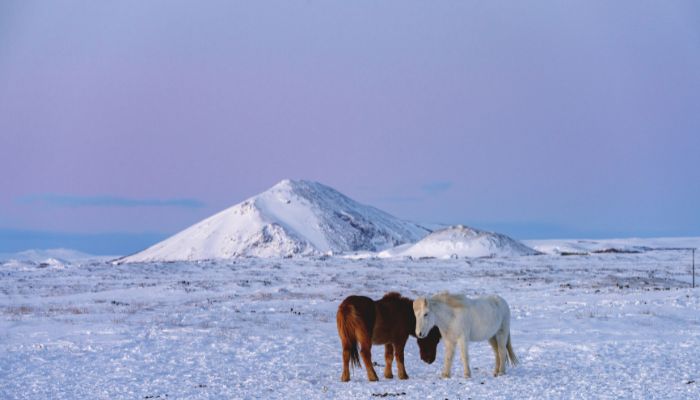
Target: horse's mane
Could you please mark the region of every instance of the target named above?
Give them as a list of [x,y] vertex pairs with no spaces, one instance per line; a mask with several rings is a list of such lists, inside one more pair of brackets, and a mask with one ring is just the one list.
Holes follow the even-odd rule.
[[396,292],[387,292],[382,298],[382,300],[387,299],[392,299],[412,302],[412,300],[402,296],[400,293]]
[[392,302],[396,302],[400,304],[402,304],[410,309],[412,315],[412,308],[413,300],[409,298],[403,297],[400,293],[391,291],[387,293],[383,296],[381,300],[386,301]]
[[465,296],[458,294],[452,294],[447,291],[443,291],[438,293],[432,297],[433,300],[437,300],[446,304],[453,308],[466,308],[466,300]]

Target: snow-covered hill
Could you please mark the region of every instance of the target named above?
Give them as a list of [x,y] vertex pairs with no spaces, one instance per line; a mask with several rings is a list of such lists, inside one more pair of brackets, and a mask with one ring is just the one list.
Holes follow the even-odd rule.
[[502,234],[483,231],[461,225],[454,225],[434,232],[416,243],[397,247],[379,253],[379,257],[385,258],[392,257],[430,257],[441,258],[464,257],[514,256],[539,254],[538,252],[507,236]]
[[53,264],[58,263],[65,264],[75,262],[80,262],[98,260],[106,260],[114,257],[104,256],[96,256],[75,250],[62,248],[57,248],[53,249],[31,249],[14,253],[4,253],[0,254],[0,261],[16,261],[38,263]]
[[139,253],[122,258],[119,262],[169,261],[182,260],[224,259],[240,257],[277,257],[358,251],[376,251],[419,240],[430,232],[427,228],[399,219],[373,207],[360,204],[328,186],[316,182],[283,180],[270,189],[246,200],[206,219]]

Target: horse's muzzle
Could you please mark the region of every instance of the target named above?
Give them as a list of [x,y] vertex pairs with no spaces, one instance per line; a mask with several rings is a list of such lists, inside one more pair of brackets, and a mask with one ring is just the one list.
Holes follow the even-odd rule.
[[432,356],[425,356],[421,355],[421,359],[428,364],[432,364],[435,360],[436,357],[434,353]]

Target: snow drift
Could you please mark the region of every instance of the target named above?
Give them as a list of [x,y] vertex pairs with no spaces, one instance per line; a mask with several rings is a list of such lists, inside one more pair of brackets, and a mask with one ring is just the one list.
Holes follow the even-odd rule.
[[435,231],[416,243],[387,250],[379,253],[379,257],[385,258],[392,257],[412,257],[416,258],[425,257],[443,258],[464,257],[484,257],[507,256],[536,255],[537,251],[505,235],[480,230],[461,225],[456,225]]
[[208,218],[141,252],[118,260],[120,262],[172,261],[183,260],[224,259],[242,257],[280,257],[358,251],[376,251],[419,240],[430,232],[427,228],[399,219],[373,207],[361,204],[333,189],[318,182],[283,180],[268,190]]

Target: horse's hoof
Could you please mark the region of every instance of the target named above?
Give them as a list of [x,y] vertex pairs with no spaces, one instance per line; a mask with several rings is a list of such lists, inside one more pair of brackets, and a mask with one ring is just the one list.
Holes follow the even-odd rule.
[[409,379],[409,377],[406,373],[406,375],[399,375],[399,379],[401,380],[405,380]]
[[391,373],[385,373],[384,376],[387,379],[393,379],[393,374]]
[[445,374],[447,373],[442,373],[441,376],[441,378],[446,379],[450,378],[452,376],[449,373]]
[[341,382],[347,382],[351,379],[349,377],[343,376],[341,378]]
[[374,376],[370,376],[369,375],[368,380],[373,382],[375,381],[378,381],[378,377],[376,375]]

